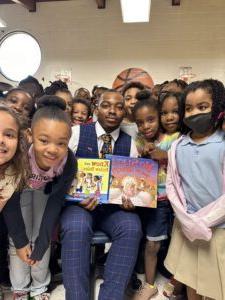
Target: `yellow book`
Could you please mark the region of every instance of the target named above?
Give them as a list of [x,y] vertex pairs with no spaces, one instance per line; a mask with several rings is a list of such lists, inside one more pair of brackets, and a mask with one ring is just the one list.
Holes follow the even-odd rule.
[[71,201],[79,202],[89,197],[93,197],[93,196],[97,197],[99,203],[108,203],[108,194],[110,174],[110,160],[106,159],[94,159],[78,158],[77,161],[78,165],[78,169],[77,176],[74,180],[68,193],[66,196],[66,200]]

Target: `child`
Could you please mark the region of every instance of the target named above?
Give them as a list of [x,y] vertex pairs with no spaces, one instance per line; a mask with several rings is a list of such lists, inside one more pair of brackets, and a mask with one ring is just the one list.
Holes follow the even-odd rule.
[[172,136],[174,134],[178,135],[174,138],[176,139],[178,136],[179,132],[181,128],[182,121],[183,107],[183,102],[181,98],[181,94],[172,92],[168,92],[162,96],[159,103],[160,115],[160,120],[162,131],[163,132],[167,134]]
[[30,75],[24,79],[20,81],[18,87],[21,88],[26,91],[31,95],[35,102],[36,102],[36,100],[42,96],[44,92],[43,87],[39,82],[37,79]]
[[85,178],[84,181],[84,193],[90,194],[91,192],[91,190],[93,186],[93,177],[92,173],[87,173]]
[[[181,94],[172,92],[168,92],[161,95],[161,98],[159,102],[160,110],[160,120],[162,131],[167,134],[167,138],[163,140],[171,144],[171,139],[173,140],[178,138],[180,134],[181,126],[183,131],[186,129],[182,123],[183,113],[183,103],[182,99]],[[178,282],[172,277],[170,281],[164,286],[163,295],[169,298],[173,295],[173,296],[178,295],[182,293],[183,285]],[[163,181],[163,187],[165,187],[165,180],[166,172],[164,172]]]
[[[7,214],[10,209],[10,200],[14,198],[17,191],[23,187],[27,174],[27,168],[26,157],[24,154],[24,142],[21,133],[20,123],[19,122],[18,117],[13,110],[4,105],[0,105],[0,178],[0,248],[0,284],[4,284],[8,283],[7,251],[8,247],[7,230],[2,218]],[[0,290],[0,300],[2,298],[1,289]]]
[[72,153],[68,148],[68,145],[71,134],[70,120],[68,116],[65,112],[66,105],[59,97],[53,96],[45,96],[37,102],[38,109],[33,118],[31,126],[32,134],[32,144],[29,150],[29,159],[31,171],[31,175],[28,181],[28,187],[21,195],[21,208],[26,230],[25,234],[24,227],[14,218],[14,233],[11,237],[10,246],[10,277],[14,293],[14,300],[28,299],[28,291],[34,300],[48,300],[50,295],[46,293],[47,287],[50,281],[49,266],[50,248],[49,246],[52,232],[64,202],[64,197],[72,182],[75,172],[75,159]]
[[5,103],[10,107],[17,113],[29,118],[31,118],[34,112],[35,107],[34,106],[34,101],[30,94],[21,88],[14,88],[8,92],[5,99]]
[[92,90],[91,105],[91,113],[93,117],[93,120],[94,122],[97,121],[97,117],[96,113],[99,102],[101,95],[105,93],[108,89],[109,90],[108,88],[100,85],[95,85]]
[[66,111],[68,114],[69,115],[71,114],[72,104],[72,95],[68,88],[68,85],[64,82],[60,80],[52,82],[50,86],[45,88],[44,93],[47,95],[54,95],[59,97],[65,101],[66,105]]
[[136,97],[137,93],[142,90],[144,90],[144,86],[142,83],[138,82],[131,82],[124,86],[124,87],[122,91],[122,95],[124,96],[124,100],[125,106],[126,115],[123,121],[125,123],[133,123],[134,121],[133,117],[132,110],[137,102],[138,100]]
[[29,149],[30,144],[32,143],[31,128],[31,119],[23,116],[21,115],[20,114],[19,118],[21,129],[22,132],[26,142],[27,149]]
[[179,79],[175,79],[169,82],[165,82],[167,83],[162,84],[159,94],[160,95],[170,92],[179,93],[183,93],[184,89],[186,88],[188,84],[183,80]]
[[91,96],[89,90],[88,90],[85,88],[82,87],[78,89],[74,92],[74,98],[77,99],[84,99],[89,102],[91,101]]
[[[151,209],[139,210],[142,219],[145,219],[146,226],[145,228],[147,241],[145,251],[145,268],[146,282],[138,293],[137,292],[134,298],[136,300],[147,300],[152,298],[158,291],[155,281],[157,261],[157,255],[160,248],[161,241],[166,240],[170,233],[172,218],[172,211],[166,195],[165,187],[167,163],[167,153],[172,143],[177,138],[177,134],[173,136],[160,133],[159,121],[160,122],[158,102],[150,97],[150,92],[144,89],[141,93],[140,91],[137,96],[142,98],[142,101],[138,102],[133,109],[133,115],[139,131],[138,146],[141,156],[150,158],[158,161],[159,165],[158,188],[158,201],[156,209]],[[175,133],[178,129],[179,119],[177,119],[177,124],[170,133]],[[166,107],[164,102],[162,106],[164,112],[168,111],[172,108]],[[164,127],[167,122],[163,121]]]
[[91,119],[91,106],[89,102],[87,100],[83,99],[73,99],[72,104],[72,110],[71,114],[72,118],[72,125],[77,125],[81,124],[90,123]]
[[219,81],[210,79],[191,83],[187,88],[184,95],[185,103],[185,113],[184,122],[191,130],[189,134],[183,136],[173,145],[169,154],[169,159],[167,183],[167,193],[176,215],[176,220],[173,229],[171,242],[165,264],[168,269],[178,281],[185,283],[187,286],[188,300],[199,300],[205,297],[220,300],[225,300],[225,275],[224,260],[225,238],[225,216],[224,177],[224,167],[225,145],[224,133],[218,129],[217,120],[220,112],[224,110],[225,96],[223,84]]
[[93,180],[95,185],[94,190],[97,196],[98,194],[98,197],[101,193],[102,183],[102,177],[100,176],[96,176],[98,175],[94,176]]
[[98,105],[101,95],[108,90],[108,88],[100,85],[95,85],[92,90],[92,95],[91,99],[93,111],[91,112],[95,112],[94,111]]
[[18,117],[13,110],[4,105],[0,105],[0,120],[1,118],[0,127],[0,186],[0,213],[7,202],[13,194],[21,184],[21,180],[25,178],[26,172],[25,166],[26,168],[25,160],[23,152],[24,148],[24,142],[21,136],[21,130],[19,121]]
[[137,127],[134,120],[132,112],[133,108],[137,102],[141,100],[136,97],[137,93],[142,90],[144,89],[144,85],[142,83],[138,82],[131,82],[124,86],[124,87],[122,91],[122,96],[123,94],[124,100],[125,116],[121,125],[121,129],[135,139],[138,132]]
[[82,171],[79,171],[77,175],[77,180],[74,182],[77,182],[77,184],[75,183],[77,193],[78,192],[82,192],[83,190],[84,185],[85,181],[86,174]]

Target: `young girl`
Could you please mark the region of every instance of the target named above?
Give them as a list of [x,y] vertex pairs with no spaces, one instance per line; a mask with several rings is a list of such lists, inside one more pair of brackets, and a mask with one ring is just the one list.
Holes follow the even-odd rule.
[[122,95],[124,96],[125,107],[126,115],[123,122],[126,123],[133,123],[134,121],[132,110],[137,102],[138,100],[136,97],[137,93],[142,90],[144,90],[144,86],[142,83],[138,82],[131,82],[126,85],[125,86],[122,91]]
[[[166,195],[165,186],[167,166],[167,153],[172,143],[177,137],[177,132],[179,128],[179,118],[176,118],[177,125],[167,134],[161,134],[159,125],[160,121],[160,115],[158,103],[156,100],[150,98],[150,94],[149,91],[144,90],[137,95],[141,100],[135,106],[133,110],[134,118],[139,131],[139,136],[137,140],[137,146],[142,157],[147,157],[158,161],[159,165],[158,180],[158,201],[156,209],[145,209],[141,211],[141,218],[145,220],[145,229],[147,241],[145,251],[145,268],[146,282],[138,293],[137,292],[134,298],[136,300],[150,300],[158,291],[155,281],[157,261],[157,255],[160,248],[161,241],[166,240],[169,236],[172,223],[172,211]],[[162,112],[166,114],[171,114],[171,107],[164,101],[162,105]],[[164,125],[166,130],[168,121],[167,118],[161,119],[161,121]],[[180,108],[176,107],[178,102],[173,103],[172,111]]]
[[102,93],[103,94],[108,90],[109,90],[108,88],[100,85],[95,85],[92,90],[91,105],[91,113],[93,117],[93,121],[95,122],[97,121],[97,117],[96,112]]
[[137,93],[140,91],[144,90],[144,86],[142,83],[138,82],[131,82],[124,86],[124,87],[122,91],[122,94],[124,98],[124,103],[125,113],[126,113],[122,123],[121,126],[122,131],[123,131],[131,136],[132,136],[135,140],[138,132],[137,126],[134,119],[132,111],[135,105],[139,100],[137,97]]
[[84,99],[88,101],[89,103],[91,100],[91,96],[89,90],[88,90],[85,88],[82,87],[78,89],[74,92],[74,98],[77,99]]
[[162,96],[159,102],[160,117],[160,121],[162,130],[162,132],[172,136],[172,135],[176,133],[179,133],[180,130],[182,125],[182,121],[183,107],[181,96],[181,94],[172,92],[168,92]]
[[6,96],[5,100],[4,100],[6,104],[10,107],[17,113],[24,116],[25,117],[31,118],[34,112],[35,107],[34,106],[34,101],[30,94],[23,89],[19,87],[20,88],[15,88],[9,91]]
[[[10,207],[17,192],[23,187],[27,174],[26,170],[27,170],[26,156],[24,154],[24,142],[21,133],[20,123],[19,122],[18,117],[13,110],[4,105],[0,105],[0,178],[0,248],[0,284],[8,283],[8,268],[7,257],[8,243],[6,226],[3,220],[3,215],[5,216],[10,213]],[[0,288],[0,299],[2,299],[2,294]],[[13,214],[9,216],[13,218]]]
[[[181,128],[183,132],[186,127],[182,123],[183,113],[183,102],[181,93],[168,92],[163,94],[162,93],[159,103],[160,116],[160,120],[162,132],[166,133],[166,137],[167,138],[163,139],[171,144],[171,140],[173,141],[179,137]],[[163,295],[169,298],[173,295],[173,296],[182,294],[183,287],[184,288],[182,284],[178,282],[172,277],[168,283],[164,287]],[[165,178],[164,176],[163,187],[165,189]],[[158,184],[158,188],[160,189],[160,184]],[[166,171],[164,174],[166,175]]]
[[72,101],[72,95],[68,88],[67,84],[64,82],[60,80],[52,82],[51,81],[51,85],[45,88],[44,93],[47,95],[54,95],[59,97],[65,101],[66,105],[66,113],[67,111],[68,115],[71,115]]
[[183,80],[179,79],[174,79],[173,81],[167,82],[162,85],[160,90],[159,95],[162,95],[169,92],[179,93],[183,93],[184,89],[187,87],[187,83]]
[[73,99],[72,104],[72,110],[71,114],[72,118],[72,125],[78,125],[86,123],[90,123],[92,121],[91,118],[91,107],[90,102],[84,99]]
[[42,96],[44,92],[43,87],[35,77],[29,75],[24,79],[20,81],[18,87],[19,87],[26,91],[31,95],[35,102],[36,102],[36,100]]
[[[28,181],[28,187],[21,195],[20,200],[22,213],[25,225],[17,221],[17,217],[11,221],[11,227],[14,227],[10,243],[10,277],[14,293],[14,300],[28,299],[28,292],[36,300],[48,300],[50,295],[46,293],[47,287],[50,281],[50,276],[48,267],[49,263],[50,250],[49,246],[52,232],[64,202],[64,196],[70,186],[74,177],[76,164],[73,153],[69,150],[68,145],[71,134],[70,120],[68,116],[65,112],[66,105],[59,97],[53,96],[46,96],[37,101],[38,109],[33,118],[31,126],[32,134],[32,144],[29,150],[29,159],[31,171],[31,175]],[[20,215],[18,209],[16,214]]]
[[225,208],[224,185],[224,170],[225,142],[224,133],[217,128],[219,113],[224,110],[225,96],[223,83],[211,79],[192,83],[187,88],[184,95],[185,103],[185,113],[184,122],[190,128],[190,132],[179,139],[173,144],[169,154],[169,158],[167,184],[167,194],[175,212],[176,218],[173,229],[171,242],[165,264],[167,268],[174,276],[179,281],[187,285],[188,300],[199,300],[205,297],[220,300],[225,300],[225,270],[224,266],[225,258]]

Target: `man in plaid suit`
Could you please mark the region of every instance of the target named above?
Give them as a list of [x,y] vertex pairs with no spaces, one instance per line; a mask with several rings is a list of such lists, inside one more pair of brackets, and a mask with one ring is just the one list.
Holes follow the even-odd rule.
[[[117,205],[102,205],[98,206],[95,198],[90,198],[76,205],[68,206],[64,211],[61,218],[62,238],[62,256],[63,278],[66,291],[66,300],[90,300],[90,294],[89,288],[90,252],[91,242],[94,230],[98,229],[103,231],[112,239],[112,244],[107,257],[104,274],[104,281],[100,288],[99,296],[98,300],[123,300],[125,291],[135,264],[140,240],[142,236],[140,220],[136,214],[129,211],[129,204],[124,204],[124,208]],[[109,90],[101,96],[97,110],[98,121],[96,123],[80,126],[73,127],[70,147],[78,157],[93,158],[104,157],[107,151],[117,155],[130,156],[137,157],[137,151],[134,142],[130,136],[120,130],[120,125],[124,116],[124,102],[121,94],[113,90]]]

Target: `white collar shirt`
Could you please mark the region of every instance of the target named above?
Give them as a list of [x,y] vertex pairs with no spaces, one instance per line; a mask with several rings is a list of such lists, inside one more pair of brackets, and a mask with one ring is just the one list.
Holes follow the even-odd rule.
[[[80,135],[80,125],[76,125],[72,127],[72,135],[69,144],[70,149],[76,154],[77,149],[78,147]],[[95,127],[97,138],[98,149],[99,155],[102,148],[103,144],[104,143],[102,138],[100,137],[105,134],[107,134],[106,133],[102,126],[101,126],[99,122],[97,122],[95,123]],[[120,127],[110,133],[110,134],[112,137],[112,150],[114,149],[115,143],[117,140],[120,134]],[[131,140],[130,157],[138,157],[138,152],[136,147],[135,142],[132,138]]]

